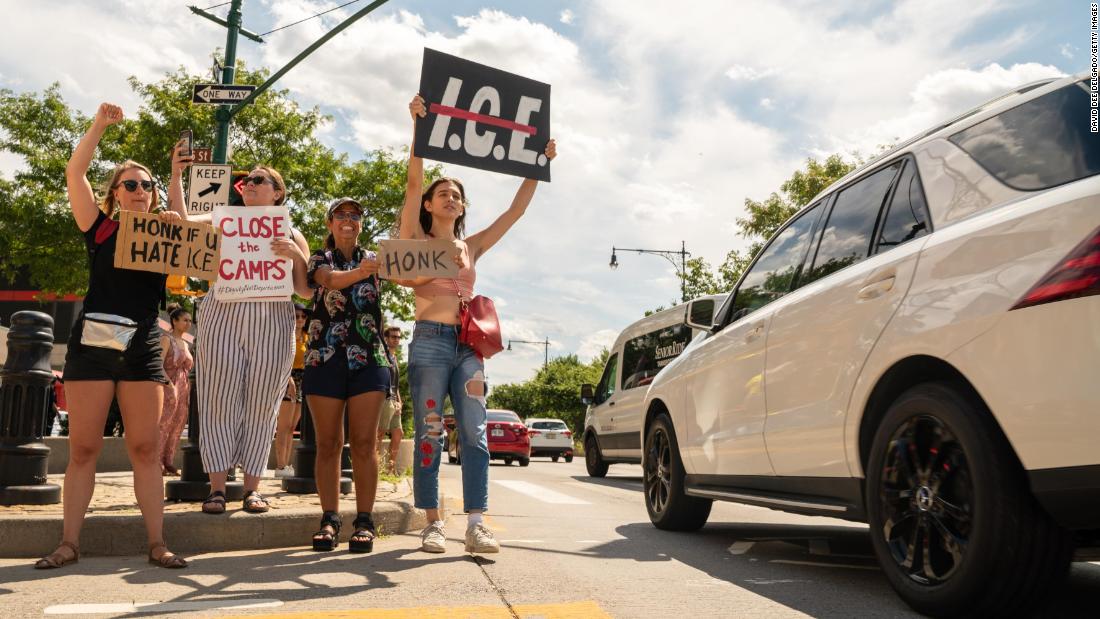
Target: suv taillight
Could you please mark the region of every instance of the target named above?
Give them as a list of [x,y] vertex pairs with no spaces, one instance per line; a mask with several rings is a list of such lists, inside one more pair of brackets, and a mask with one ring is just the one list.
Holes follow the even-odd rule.
[[572,434],[570,430],[565,430],[564,432],[563,430],[563,435],[566,437],[572,437]]
[[1100,294],[1100,228],[1096,228],[1087,239],[1072,250],[1068,255],[1034,286],[1011,309],[1018,309],[1063,300]]

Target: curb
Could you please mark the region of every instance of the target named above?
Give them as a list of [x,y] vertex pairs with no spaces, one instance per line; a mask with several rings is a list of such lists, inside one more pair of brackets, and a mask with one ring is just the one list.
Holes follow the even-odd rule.
[[[273,510],[259,515],[236,510],[220,515],[205,514],[199,511],[180,513],[165,513],[163,534],[170,549],[185,556],[196,553],[295,547],[309,548],[311,538],[318,528],[321,514],[320,508],[297,507]],[[144,555],[147,551],[144,523],[140,513],[122,515],[90,514],[86,517],[81,533],[81,556],[103,556]],[[61,538],[63,519],[59,516],[28,516],[0,519],[0,558],[37,558],[52,552]],[[377,501],[373,513],[380,535],[393,535],[425,527],[427,523],[425,512],[412,506],[411,496],[400,500]],[[341,502],[352,505],[339,511],[345,524],[344,542],[350,534],[350,526],[356,515],[354,501]],[[440,505],[445,505],[442,494]]]

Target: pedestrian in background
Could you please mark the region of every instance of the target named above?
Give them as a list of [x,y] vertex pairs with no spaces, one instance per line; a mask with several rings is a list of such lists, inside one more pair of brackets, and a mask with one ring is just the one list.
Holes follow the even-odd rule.
[[301,416],[302,388],[302,380],[305,354],[307,350],[308,337],[306,331],[308,312],[304,305],[295,302],[295,351],[290,380],[280,405],[275,438],[276,462],[275,477],[293,477],[296,473],[290,464],[293,442],[293,433]]
[[[168,381],[163,368],[157,309],[164,302],[166,275],[114,267],[114,256],[119,224],[114,218],[120,210],[145,213],[158,211],[156,184],[148,168],[130,160],[116,166],[104,188],[99,204],[86,174],[104,131],[124,118],[120,107],[106,103],[100,105],[92,124],[75,149],[66,167],[67,192],[74,220],[84,236],[90,273],[89,284],[81,315],[70,336],[64,371],[69,407],[69,459],[64,480],[62,541],[57,549],[34,565],[40,569],[57,568],[79,560],[79,535],[94,490],[96,463],[103,444],[102,430],[112,399],[117,396],[127,428],[125,440],[133,472],[135,495],[143,515],[149,545],[148,560],[159,567],[183,568],[188,562],[168,550],[163,540],[163,485],[158,454],[158,418],[162,407],[163,387]],[[180,219],[183,202],[171,205],[181,212],[160,214],[162,220]],[[173,157],[173,175],[180,161]]]
[[164,386],[164,402],[159,424],[160,435],[159,447],[162,475],[179,475],[179,471],[174,466],[174,459],[182,431],[187,422],[190,399],[190,386],[188,375],[193,365],[193,358],[187,342],[183,338],[192,325],[192,318],[189,312],[178,304],[170,304],[168,308],[170,331],[161,337],[161,347],[164,352],[163,364],[169,383]]
[[384,337],[389,356],[391,367],[391,388],[383,404],[379,422],[379,440],[382,441],[389,436],[388,455],[388,470],[391,475],[397,475],[397,459],[401,442],[403,437],[402,416],[403,405],[399,387],[400,370],[396,355],[401,343],[401,331],[399,327],[391,326],[384,329]]

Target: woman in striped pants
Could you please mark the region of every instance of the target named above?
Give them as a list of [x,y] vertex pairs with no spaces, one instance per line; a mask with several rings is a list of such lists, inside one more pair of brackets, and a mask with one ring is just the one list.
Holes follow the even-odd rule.
[[[205,471],[209,474],[212,492],[202,505],[204,513],[220,514],[225,512],[225,487],[229,471],[239,464],[244,472],[244,510],[253,513],[266,512],[270,507],[256,488],[268,462],[280,402],[290,376],[294,352],[295,311],[291,301],[261,301],[221,302],[212,291],[202,303],[199,316],[201,328],[196,364],[200,427],[200,449]],[[270,167],[258,166],[244,179],[242,195],[245,206],[281,205],[285,202],[286,188],[281,175]],[[281,237],[271,243],[276,255],[293,260],[293,278],[296,292],[303,297],[313,293],[307,284],[305,256],[310,250],[301,234],[292,229],[292,239]]]

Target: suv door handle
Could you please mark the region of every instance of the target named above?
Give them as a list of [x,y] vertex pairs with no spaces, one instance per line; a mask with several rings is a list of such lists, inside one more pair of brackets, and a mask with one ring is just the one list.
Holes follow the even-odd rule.
[[764,328],[764,322],[762,321],[752,327],[747,333],[744,339],[746,343],[752,342],[759,338]]
[[614,406],[615,404],[615,402],[611,401],[609,403],[608,401],[608,406]]
[[876,298],[890,291],[893,287],[897,277],[891,273],[886,277],[868,284],[860,288],[857,295],[859,299],[868,300]]

